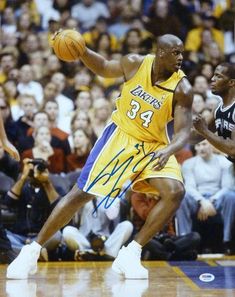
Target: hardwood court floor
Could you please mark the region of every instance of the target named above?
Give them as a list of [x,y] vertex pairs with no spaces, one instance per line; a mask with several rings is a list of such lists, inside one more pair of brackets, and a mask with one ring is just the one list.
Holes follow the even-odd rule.
[[[205,297],[218,296],[235,297],[235,260],[231,259],[213,260],[208,260],[189,262],[170,262],[158,261],[144,262],[144,264],[149,270],[150,276],[149,280],[125,280],[114,273],[111,269],[111,262],[59,262],[39,263],[38,273],[27,280],[8,280],[5,278],[6,270],[6,265],[0,265],[0,297],[197,297],[201,296]],[[199,280],[199,275],[203,273],[210,273],[216,276],[214,280],[207,283]]]

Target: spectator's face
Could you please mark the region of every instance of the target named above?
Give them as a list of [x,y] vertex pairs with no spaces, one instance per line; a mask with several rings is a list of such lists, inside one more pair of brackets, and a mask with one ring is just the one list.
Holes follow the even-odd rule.
[[193,90],[202,94],[206,93],[209,88],[208,83],[205,77],[201,76],[199,76],[195,78],[194,84],[193,88],[195,89]]
[[35,99],[34,99],[30,97],[21,97],[20,102],[20,106],[24,113],[24,114],[26,117],[31,119],[32,118],[34,113],[36,112],[37,108],[36,102]]
[[37,145],[41,145],[45,142],[49,142],[50,144],[51,138],[51,134],[49,128],[45,126],[41,126],[41,127],[37,129],[35,136],[35,144]]
[[15,98],[17,93],[17,89],[16,84],[12,79],[11,81],[7,81],[4,85],[6,91],[10,98]]
[[139,46],[141,41],[141,38],[137,32],[133,31],[132,31],[128,34],[127,41],[128,45],[131,46]]
[[90,93],[85,91],[81,91],[77,97],[75,104],[77,108],[81,110],[86,110],[87,112],[90,108],[92,104],[91,99]]
[[206,78],[210,80],[212,78],[213,74],[213,69],[212,65],[208,64],[204,64],[202,67],[202,71],[201,72]]
[[21,15],[19,19],[20,28],[23,29],[28,29],[30,26],[31,25],[30,16],[28,13],[25,13]]
[[204,159],[209,159],[211,156],[213,152],[213,149],[210,143],[206,140],[203,141],[195,145],[195,148],[196,154]]
[[21,67],[20,72],[20,78],[21,82],[26,83],[28,83],[33,80],[33,73],[32,69],[30,65],[25,65]]
[[55,55],[50,55],[47,59],[47,63],[46,67],[48,68],[50,72],[55,73],[53,72],[58,72],[58,71],[61,67],[59,60]]
[[26,42],[26,49],[29,53],[34,52],[37,50],[38,50],[39,46],[39,43],[36,35],[31,34],[27,37]]
[[41,127],[42,126],[49,126],[49,121],[48,116],[44,113],[39,113],[35,115],[34,120],[34,127],[37,128]]
[[45,108],[45,112],[48,114],[50,121],[54,122],[57,119],[59,111],[58,106],[56,102],[52,102],[50,101],[46,103]]
[[75,76],[74,80],[75,86],[79,87],[80,86],[89,86],[91,81],[91,77],[90,74],[85,71],[82,71],[78,72]]
[[193,97],[193,101],[192,108],[193,112],[198,114],[202,112],[202,111],[205,107],[205,103],[203,97],[201,95],[197,94],[196,93]]
[[47,100],[52,100],[56,97],[57,93],[57,86],[53,83],[51,82],[47,84],[44,89],[44,99]]
[[15,61],[12,55],[6,55],[2,57],[1,61],[1,65],[0,65],[2,70],[3,70],[4,73],[9,73],[9,71],[15,67]]
[[167,2],[169,1],[161,0],[156,0],[156,4],[155,8],[156,6],[155,11],[156,15],[162,18],[165,18],[167,16],[168,12],[168,4]]
[[86,113],[81,111],[81,112],[78,113],[75,120],[74,121],[73,126],[73,130],[75,130],[80,129],[78,128],[84,129],[88,128],[89,124],[89,122],[88,117]]
[[77,149],[86,146],[84,147],[88,147],[89,143],[89,140],[83,130],[79,129],[75,131],[73,135],[74,145],[75,149]]
[[10,70],[8,74],[8,78],[13,80],[18,81],[19,77],[19,70],[16,68],[14,68]]
[[94,109],[95,117],[101,121],[107,121],[111,114],[111,112],[110,105],[108,101],[102,98],[98,99],[97,99],[94,104]]
[[56,73],[52,76],[51,81],[52,82],[56,85],[56,86],[59,92],[61,92],[65,87],[65,76],[61,73]]
[[8,7],[4,9],[4,13],[3,15],[4,21],[8,24],[9,24],[15,23],[15,18],[13,10],[11,7]]

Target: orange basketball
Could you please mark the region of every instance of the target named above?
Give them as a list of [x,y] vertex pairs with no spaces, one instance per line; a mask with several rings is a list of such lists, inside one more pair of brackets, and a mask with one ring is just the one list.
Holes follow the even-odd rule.
[[67,62],[71,62],[77,60],[85,51],[85,42],[83,38],[80,33],[75,30],[67,29],[68,30],[63,30],[59,31],[53,36],[52,40],[52,44],[54,51],[56,55],[59,59]]

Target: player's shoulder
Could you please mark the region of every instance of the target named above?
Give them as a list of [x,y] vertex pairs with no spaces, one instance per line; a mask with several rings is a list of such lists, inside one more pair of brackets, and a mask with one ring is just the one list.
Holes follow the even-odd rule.
[[128,80],[135,74],[144,60],[146,56],[135,54],[129,54],[124,56],[123,56],[121,60],[121,64],[125,75],[125,79]]
[[126,55],[122,57],[122,64],[127,66],[128,65],[136,65],[141,64],[146,56],[131,53],[131,54]]

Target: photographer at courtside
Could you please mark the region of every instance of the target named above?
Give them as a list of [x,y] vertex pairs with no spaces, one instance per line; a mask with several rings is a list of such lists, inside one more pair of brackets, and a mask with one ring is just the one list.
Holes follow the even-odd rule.
[[[13,251],[17,254],[19,253],[23,245],[27,244],[34,240],[48,217],[53,207],[56,203],[58,201],[59,195],[55,189],[49,177],[49,172],[47,168],[47,163],[42,159],[23,159],[23,170],[22,174],[18,180],[7,193],[5,197],[5,202],[7,206],[16,212],[16,218],[15,222],[10,230],[6,230],[8,239],[10,240]],[[56,249],[60,242],[61,237],[61,233],[58,231],[51,239],[46,242],[41,252],[41,260],[48,261],[48,252]]]

